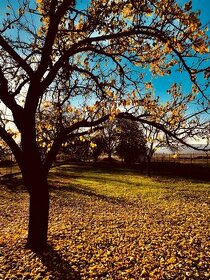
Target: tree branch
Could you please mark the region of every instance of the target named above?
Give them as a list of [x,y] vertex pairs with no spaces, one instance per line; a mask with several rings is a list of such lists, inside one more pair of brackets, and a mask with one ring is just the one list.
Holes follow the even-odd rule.
[[41,79],[44,73],[47,69],[52,52],[52,48],[57,34],[59,24],[62,18],[70,4],[70,2],[68,1],[63,1],[63,2],[58,8],[56,12],[55,10],[57,1],[53,0],[51,3],[50,12],[50,21],[45,41],[45,43],[42,50],[42,55],[40,63],[38,68],[36,72],[39,79]]
[[148,121],[150,120],[143,119],[140,117],[133,116],[132,114],[126,113],[121,113],[116,117],[121,118],[130,119],[136,121],[150,125],[151,125],[154,127],[155,127],[163,132],[167,135],[173,138],[178,141],[182,144],[188,147],[198,151],[209,151],[210,149],[210,148],[202,148],[196,147],[186,142],[186,141],[181,138],[180,138],[174,133],[172,131],[168,129],[163,125],[159,123],[157,123],[153,121]]
[[31,67],[27,64],[25,60],[21,58],[21,57],[8,43],[0,34],[0,44],[2,47],[19,65],[27,73],[29,77],[32,77],[34,74],[34,72]]
[[14,98],[8,91],[8,82],[4,75],[3,71],[2,70],[0,66],[0,98],[5,105],[12,111],[14,118],[14,120],[19,129],[21,126],[21,122],[22,118],[23,108],[17,104]]
[[16,160],[20,168],[21,168],[22,164],[22,155],[20,147],[19,147],[12,137],[4,128],[0,126],[0,136],[10,148],[15,157]]

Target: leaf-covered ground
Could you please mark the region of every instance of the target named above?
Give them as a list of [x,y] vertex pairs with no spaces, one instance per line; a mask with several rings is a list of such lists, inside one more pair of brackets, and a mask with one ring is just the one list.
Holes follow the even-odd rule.
[[49,233],[49,248],[43,255],[36,254],[29,250],[24,249],[27,233],[28,195],[21,187],[9,188],[2,181],[0,189],[0,279],[55,279],[59,280],[68,279],[197,279],[210,279],[210,184],[180,179],[158,177],[149,179],[131,171],[95,169],[83,166],[72,166],[64,165],[54,169],[51,174],[49,182],[51,186],[51,203]]

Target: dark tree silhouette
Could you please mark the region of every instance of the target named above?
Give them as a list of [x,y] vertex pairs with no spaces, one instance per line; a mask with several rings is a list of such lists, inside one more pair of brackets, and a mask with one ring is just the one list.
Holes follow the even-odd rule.
[[123,119],[118,121],[119,131],[120,129],[119,136],[119,142],[116,148],[116,150],[118,154],[121,158],[123,158],[124,162],[129,165],[138,161],[142,155],[142,157],[146,157],[146,141],[143,134],[142,130],[139,125],[139,123],[131,120],[123,120]]

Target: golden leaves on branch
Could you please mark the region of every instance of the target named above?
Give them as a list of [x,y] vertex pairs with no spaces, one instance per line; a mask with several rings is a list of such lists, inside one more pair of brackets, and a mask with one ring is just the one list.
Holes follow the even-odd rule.
[[209,48],[205,43],[203,39],[200,39],[196,40],[192,47],[192,49],[201,54],[204,54],[209,52]]
[[122,10],[122,17],[127,17],[125,18],[132,19],[133,17],[133,8],[132,10],[133,5],[130,3],[126,3],[128,4],[125,4]]
[[152,87],[152,83],[151,82],[147,82],[146,84],[145,82],[145,88],[147,89],[151,89]]

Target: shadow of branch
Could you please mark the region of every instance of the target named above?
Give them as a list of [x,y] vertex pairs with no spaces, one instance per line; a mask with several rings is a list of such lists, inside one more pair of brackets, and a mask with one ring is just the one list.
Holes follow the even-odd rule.
[[72,185],[69,184],[68,186],[56,187],[56,185],[49,185],[50,189],[51,190],[59,192],[64,192],[62,191],[76,193],[81,194],[85,196],[93,197],[96,198],[100,199],[104,201],[106,201],[113,204],[125,204],[126,202],[127,201],[123,198],[113,197],[101,194],[96,193],[90,189]]

